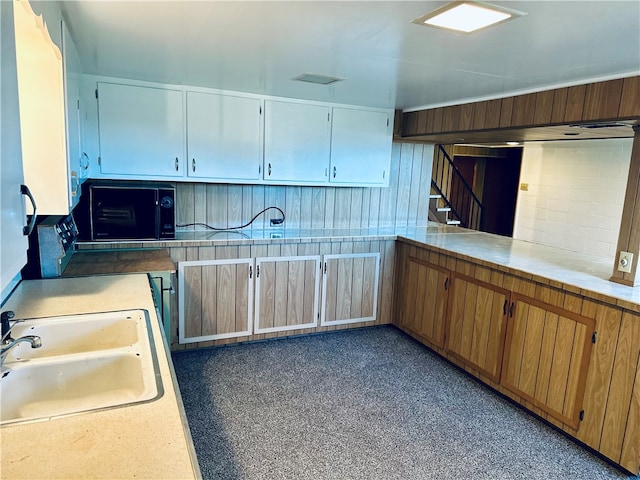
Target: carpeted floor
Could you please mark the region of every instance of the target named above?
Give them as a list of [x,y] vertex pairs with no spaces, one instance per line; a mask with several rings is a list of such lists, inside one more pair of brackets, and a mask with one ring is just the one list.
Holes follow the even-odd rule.
[[465,375],[393,327],[376,327],[221,348],[174,353],[173,359],[202,473],[205,479],[311,479],[315,480],[334,479],[545,479],[626,479],[631,478],[607,464]]

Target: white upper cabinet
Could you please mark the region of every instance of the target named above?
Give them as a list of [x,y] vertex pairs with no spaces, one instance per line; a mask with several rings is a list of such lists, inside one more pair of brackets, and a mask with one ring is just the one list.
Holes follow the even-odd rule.
[[270,182],[301,184],[311,183],[315,184],[327,182],[330,153],[330,137],[331,133],[330,110],[328,106],[270,100],[265,100],[264,179]]
[[[48,27],[43,17],[35,14],[26,0],[14,2],[14,17],[19,108],[24,179],[38,202],[38,214],[68,214],[74,204],[73,192],[77,191],[77,176],[71,176],[74,169],[69,166],[67,155],[65,110],[65,96],[62,53],[56,44],[52,41]],[[60,21],[58,17],[51,25],[55,32],[59,32]],[[28,213],[32,213],[29,206]]]
[[388,186],[392,141],[392,122],[389,113],[383,111],[352,108],[342,108],[334,107],[333,112],[331,140],[331,164],[329,181],[333,184],[358,184],[376,186]]
[[187,92],[187,173],[189,177],[233,182],[242,181],[256,181],[261,179],[262,158],[261,125],[261,100],[256,98],[194,92]]
[[2,304],[10,292],[16,277],[27,262],[27,254],[28,244],[27,237],[23,235],[23,223],[26,219],[23,200],[19,190],[23,180],[17,78],[14,42],[13,2],[0,1],[0,42],[2,46],[1,64],[2,84],[0,99],[1,106],[0,115],[2,127],[0,131],[0,206],[0,240],[2,247],[0,251],[0,304]]
[[176,90],[106,83],[98,83],[98,111],[101,173],[105,176],[133,175],[137,176],[182,177],[184,172],[184,135],[183,92]]
[[61,21],[63,50],[63,73],[65,106],[67,162],[69,181],[68,195],[71,209],[78,203],[80,196],[80,178],[84,177],[83,172],[87,172],[88,164],[83,157],[82,151],[82,138],[80,104],[80,81],[82,70],[77,50],[66,25],[64,21]]

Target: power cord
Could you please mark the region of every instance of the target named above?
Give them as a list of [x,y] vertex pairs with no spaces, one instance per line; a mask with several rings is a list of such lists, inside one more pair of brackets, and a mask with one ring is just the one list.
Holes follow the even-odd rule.
[[273,206],[271,206],[264,209],[258,213],[247,223],[241,226],[225,228],[219,228],[213,227],[205,223],[198,222],[194,223],[182,224],[177,224],[176,227],[204,226],[208,229],[218,231],[225,231],[238,230],[246,227],[250,225],[262,214],[271,209],[278,210],[281,214],[283,218],[275,219],[270,219],[270,224],[273,226],[282,224],[285,220],[285,214],[281,208]]

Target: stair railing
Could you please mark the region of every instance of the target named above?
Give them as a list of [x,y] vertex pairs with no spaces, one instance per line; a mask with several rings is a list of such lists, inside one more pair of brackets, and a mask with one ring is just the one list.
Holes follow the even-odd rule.
[[437,145],[437,149],[433,167],[432,178],[432,184],[442,197],[446,205],[450,206],[452,214],[461,222],[461,226],[471,229],[481,230],[482,224],[482,220],[483,206],[450,157],[442,145]]

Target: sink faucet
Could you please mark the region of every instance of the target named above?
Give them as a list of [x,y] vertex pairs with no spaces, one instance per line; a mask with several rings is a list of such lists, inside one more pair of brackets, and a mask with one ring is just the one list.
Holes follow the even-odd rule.
[[12,338],[11,333],[11,329],[21,320],[16,320],[11,326],[10,321],[15,315],[13,311],[8,311],[0,313],[1,327],[0,366],[3,363],[9,351],[20,343],[27,342],[31,343],[31,348],[40,348],[42,344],[40,336],[28,335],[16,339]]

